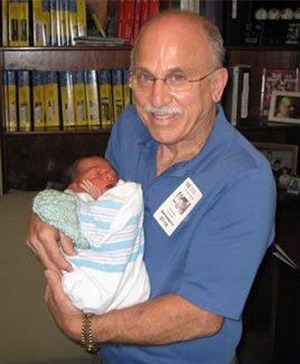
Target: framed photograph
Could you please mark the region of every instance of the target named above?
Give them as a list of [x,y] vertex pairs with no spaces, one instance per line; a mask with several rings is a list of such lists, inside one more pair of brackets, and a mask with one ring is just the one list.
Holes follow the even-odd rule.
[[300,177],[291,177],[291,179],[287,189],[287,193],[295,195],[299,195],[300,191]]
[[272,169],[279,188],[287,189],[290,183],[292,176],[296,175],[297,171],[298,149],[298,145],[289,144],[273,143],[257,142],[253,142],[254,146],[267,158],[270,163]]
[[275,91],[272,95],[269,116],[269,121],[281,123],[296,124],[300,124],[300,92],[285,92]]
[[299,75],[298,68],[291,69],[287,68],[264,68],[262,74],[261,102],[260,109],[261,119],[266,122],[268,119],[270,108],[272,95],[274,91],[287,92],[297,92],[299,85],[298,86]]

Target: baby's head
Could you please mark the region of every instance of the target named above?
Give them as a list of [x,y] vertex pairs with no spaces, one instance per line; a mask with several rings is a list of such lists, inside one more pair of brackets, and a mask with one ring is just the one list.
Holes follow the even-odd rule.
[[75,192],[89,192],[84,186],[87,180],[93,187],[93,198],[97,198],[109,189],[115,186],[118,182],[118,178],[116,173],[108,161],[101,157],[97,156],[92,156],[88,157],[85,157],[75,161],[72,166],[70,171],[72,183],[67,187]]

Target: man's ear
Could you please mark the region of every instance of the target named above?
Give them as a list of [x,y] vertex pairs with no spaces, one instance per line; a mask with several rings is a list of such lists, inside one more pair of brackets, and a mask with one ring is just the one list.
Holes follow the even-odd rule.
[[212,84],[212,98],[215,103],[217,103],[221,100],[223,93],[224,90],[228,80],[228,72],[226,68],[223,67],[218,70],[215,73]]

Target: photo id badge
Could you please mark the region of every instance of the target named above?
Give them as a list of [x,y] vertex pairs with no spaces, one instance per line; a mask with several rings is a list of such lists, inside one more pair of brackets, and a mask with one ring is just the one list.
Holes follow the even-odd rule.
[[202,197],[202,193],[193,181],[189,178],[187,178],[162,204],[155,212],[153,216],[168,236],[171,236],[176,229],[191,211]]

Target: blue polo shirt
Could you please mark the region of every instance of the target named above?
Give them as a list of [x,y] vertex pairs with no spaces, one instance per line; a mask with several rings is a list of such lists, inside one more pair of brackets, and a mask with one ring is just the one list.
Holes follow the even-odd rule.
[[[145,254],[144,258],[150,279],[152,298],[169,293],[173,293],[204,309],[225,316],[224,325],[216,335],[174,344],[151,346],[117,345],[102,345],[101,354],[105,364],[192,364],[228,364],[233,357],[241,335],[241,316],[245,301],[259,265],[268,247],[273,242],[276,192],[272,171],[266,159],[226,120],[221,106],[219,106],[217,120],[205,145],[201,152],[189,161],[176,164],[157,177],[156,172],[156,159],[157,143],[151,137],[138,116],[134,107],[130,106],[124,112],[113,128],[106,155],[123,180],[135,181],[142,184],[145,208],[144,226],[145,234]],[[153,215],[172,193],[188,179],[193,181],[203,196],[170,236]]]

